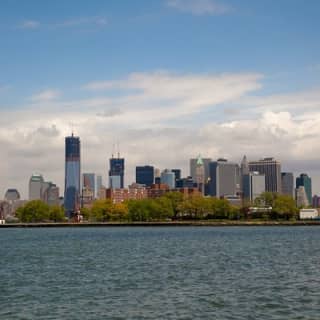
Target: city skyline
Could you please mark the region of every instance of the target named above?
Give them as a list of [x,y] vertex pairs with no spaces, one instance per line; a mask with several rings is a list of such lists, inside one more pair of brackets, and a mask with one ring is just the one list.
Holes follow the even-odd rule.
[[121,154],[126,160],[126,181],[134,181],[135,166],[148,164],[163,168],[181,168],[185,177],[189,173],[188,161],[200,154],[215,160],[221,157],[239,163],[245,153],[250,161],[271,156],[282,162],[282,171],[293,172],[295,176],[305,172],[312,177],[313,193],[320,193],[320,60],[320,44],[318,40],[320,2],[312,0],[307,4],[300,0],[267,1],[203,0],[164,0],[127,2],[77,1],[45,3],[38,1],[29,1],[18,6],[9,0],[2,3],[0,33],[2,40],[0,68],[0,147],[2,151],[0,167],[0,193],[4,194],[8,188],[17,188],[24,199],[28,192],[28,179],[33,172],[40,172],[50,181],[54,181],[63,193],[64,139],[73,130],[82,140],[82,172],[101,173],[106,184],[106,164],[111,154],[114,141],[119,141]]

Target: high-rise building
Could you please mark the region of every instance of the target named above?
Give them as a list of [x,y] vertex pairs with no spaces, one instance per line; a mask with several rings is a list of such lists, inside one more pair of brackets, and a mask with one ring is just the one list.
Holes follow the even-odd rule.
[[205,182],[206,184],[205,175],[205,168],[203,160],[199,154],[196,165],[195,178],[196,179],[195,181],[199,192],[200,191],[203,195],[205,192]]
[[174,189],[175,187],[175,173],[168,169],[165,169],[161,174],[161,183],[167,185],[170,189]]
[[282,172],[281,175],[281,180],[282,194],[291,196],[292,198],[294,194],[294,178],[293,173],[289,172]]
[[196,158],[190,159],[190,175],[194,181],[196,181],[197,171],[197,165],[199,158],[200,157],[202,161],[204,169],[204,179],[205,183],[207,183],[209,179],[210,175],[209,169],[209,165],[212,160],[211,158],[202,158],[200,155]]
[[281,193],[281,163],[277,161],[272,158],[264,158],[264,159],[257,161],[250,161],[249,163],[249,167],[250,171],[258,172],[265,175],[265,190],[268,192],[276,192]]
[[94,198],[95,194],[95,174],[93,173],[83,173],[83,189],[85,189],[91,192]]
[[57,206],[60,204],[59,193],[59,187],[55,186],[57,185],[50,182],[44,182],[43,186],[42,187],[42,200],[51,206]]
[[154,182],[154,167],[152,166],[147,165],[145,166],[137,166],[136,169],[136,183],[141,184],[147,186],[151,186]]
[[303,173],[299,175],[301,176],[296,178],[296,186],[297,190],[300,186],[303,186],[305,190],[309,205],[313,204],[312,203],[312,183],[311,179],[307,174]]
[[119,153],[117,158],[112,157],[109,161],[110,165],[109,174],[109,187],[112,189],[124,188],[124,177],[125,163],[125,159],[120,157]]
[[238,164],[229,162],[225,159],[219,159],[210,163],[209,167],[210,171],[209,194],[216,197],[231,196],[235,195],[239,192],[240,186],[239,184],[240,180],[240,172]]
[[302,207],[308,207],[309,205],[309,203],[305,189],[305,187],[303,186],[299,186],[299,187],[295,189],[295,193],[296,203],[297,207],[301,208]]
[[315,208],[319,208],[320,206],[320,197],[318,195],[314,195],[312,198],[312,207]]
[[67,216],[71,218],[73,214],[80,209],[80,172],[81,168],[80,163],[80,137],[75,137],[72,132],[72,136],[65,137],[65,185],[64,202],[64,206]]
[[249,172],[248,174],[244,174],[243,177],[243,198],[248,200],[253,201],[258,197],[264,192],[265,192],[265,175],[258,172]]
[[181,169],[171,169],[171,170],[175,175],[175,179],[176,181],[180,179],[181,179]]
[[103,175],[97,175],[96,186],[97,186],[96,190],[97,189],[96,196],[98,199],[99,195],[99,192],[102,187],[103,187],[102,176]]
[[8,189],[5,194],[5,200],[10,201],[15,201],[20,200],[20,194],[17,189]]
[[43,176],[40,174],[34,173],[31,177],[29,181],[29,200],[42,200],[42,188],[44,181]]

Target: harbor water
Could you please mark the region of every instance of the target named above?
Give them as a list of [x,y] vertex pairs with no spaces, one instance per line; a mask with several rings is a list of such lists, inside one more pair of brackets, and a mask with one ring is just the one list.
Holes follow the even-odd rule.
[[107,228],[30,228],[0,229],[0,319],[140,319],[260,319],[307,319],[319,319],[320,311],[320,227],[112,227]]

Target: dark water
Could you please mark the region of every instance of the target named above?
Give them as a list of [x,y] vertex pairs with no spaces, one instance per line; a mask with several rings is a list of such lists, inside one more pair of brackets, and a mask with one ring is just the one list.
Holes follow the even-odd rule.
[[49,229],[0,229],[0,319],[279,319],[320,319],[320,227],[264,227],[216,228],[208,227],[148,228],[71,228]]

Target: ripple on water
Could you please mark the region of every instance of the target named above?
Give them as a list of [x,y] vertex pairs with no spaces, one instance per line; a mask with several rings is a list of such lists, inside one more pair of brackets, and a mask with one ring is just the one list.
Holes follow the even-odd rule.
[[311,227],[208,228],[195,228],[191,227],[171,228],[114,228],[0,229],[0,254],[1,258],[0,279],[0,319],[171,319],[309,319],[318,319],[320,310],[320,248],[320,229]]

